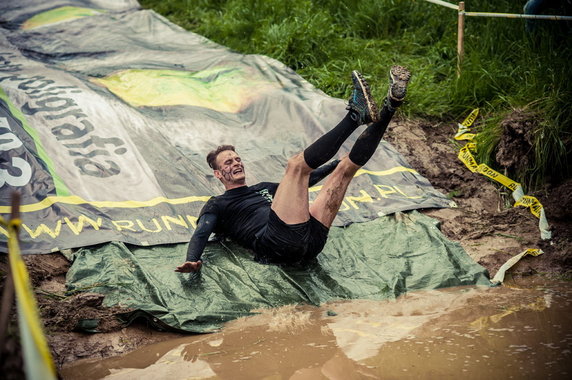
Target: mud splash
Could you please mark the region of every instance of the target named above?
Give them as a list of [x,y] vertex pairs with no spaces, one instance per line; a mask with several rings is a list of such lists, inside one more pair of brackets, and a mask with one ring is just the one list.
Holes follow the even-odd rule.
[[526,284],[514,284],[497,288],[467,287],[411,293],[392,301],[343,301],[327,304],[321,307],[291,306],[268,310],[261,310],[261,314],[231,322],[219,333],[185,337],[147,346],[126,355],[99,361],[78,362],[61,369],[63,379],[146,379],[167,378],[171,379],[204,378],[239,379],[270,378],[274,379],[432,378],[450,377],[461,375],[468,378],[535,378],[541,376],[553,378],[569,378],[572,353],[572,283],[541,283],[528,280]]

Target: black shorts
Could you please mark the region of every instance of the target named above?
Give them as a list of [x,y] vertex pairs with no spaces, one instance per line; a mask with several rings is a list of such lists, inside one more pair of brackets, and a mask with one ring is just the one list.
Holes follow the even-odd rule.
[[322,251],[327,239],[329,229],[311,215],[307,222],[296,224],[287,224],[280,219],[271,208],[267,226],[256,235],[256,239],[254,243],[255,260],[262,263],[291,264],[305,262],[312,260]]

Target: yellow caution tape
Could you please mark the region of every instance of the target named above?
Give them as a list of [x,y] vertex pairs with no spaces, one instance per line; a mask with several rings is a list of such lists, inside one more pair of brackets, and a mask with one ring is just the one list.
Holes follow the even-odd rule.
[[472,154],[470,149],[469,149],[466,144],[465,146],[461,148],[458,157],[466,166],[471,172],[477,172],[478,167],[479,165],[476,161]]
[[541,203],[534,197],[525,195],[515,202],[515,206],[521,206],[530,208],[531,213],[537,217],[540,218],[542,209],[543,207]]
[[56,369],[43,332],[36,301],[33,292],[29,275],[21,255],[17,235],[17,231],[21,223],[21,219],[13,219],[7,222],[0,216],[0,224],[6,227],[9,234],[8,239],[9,261],[17,299],[17,303],[24,356],[27,378],[56,379]]
[[457,140],[463,140],[468,141],[459,151],[458,157],[471,172],[482,174],[501,184],[511,190],[513,199],[515,200],[514,207],[520,206],[529,208],[532,214],[539,219],[539,229],[541,234],[541,238],[545,240],[551,238],[551,233],[542,204],[533,196],[524,195],[521,184],[499,173],[485,164],[478,164],[472,153],[476,151],[477,147],[476,143],[472,141],[477,134],[471,132],[470,128],[478,116],[479,110],[475,109],[471,113],[462,123],[458,124],[458,130],[454,137]]
[[474,109],[469,115],[461,124],[463,127],[468,128],[473,124],[477,117],[479,112],[479,111],[478,107],[477,109]]
[[471,112],[471,113],[462,123],[458,124],[458,133],[453,137],[457,140],[471,140],[477,135],[470,132],[470,128],[476,119],[480,110],[477,108]]
[[540,249],[528,249],[511,258],[500,267],[494,278],[490,281],[494,284],[499,284],[503,282],[507,270],[513,266],[525,256],[527,255],[536,256],[543,254],[543,251]]

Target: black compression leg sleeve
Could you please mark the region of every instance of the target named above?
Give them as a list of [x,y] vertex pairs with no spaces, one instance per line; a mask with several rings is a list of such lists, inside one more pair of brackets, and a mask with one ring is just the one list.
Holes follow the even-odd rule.
[[362,166],[373,156],[380,142],[395,111],[395,109],[391,110],[385,105],[380,113],[378,121],[370,124],[358,138],[351,150],[349,156],[350,160],[357,165]]
[[359,116],[352,111],[350,111],[338,125],[328,132],[319,138],[303,151],[305,161],[311,168],[316,169],[331,159],[337,152],[346,139],[352,134],[359,125]]

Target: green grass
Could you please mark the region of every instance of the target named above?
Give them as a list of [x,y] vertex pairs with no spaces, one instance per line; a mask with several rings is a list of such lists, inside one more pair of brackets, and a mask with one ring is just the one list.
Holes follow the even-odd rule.
[[[570,127],[572,120],[572,27],[564,22],[542,21],[534,34],[526,33],[523,20],[473,17],[466,18],[465,53],[460,79],[456,74],[457,13],[453,10],[420,0],[191,0],[140,0],[142,5],[168,17],[172,22],[241,53],[267,55],[284,63],[310,82],[331,96],[346,98],[351,91],[349,77],[350,70],[357,69],[363,72],[380,100],[386,90],[387,69],[393,64],[401,64],[410,68],[414,74],[408,95],[408,100],[402,111],[406,116],[428,118],[446,122],[461,121],[474,108],[481,107],[479,160],[495,167],[494,157],[495,147],[501,135],[500,121],[514,109],[524,108],[539,120],[534,131],[534,160],[526,170],[508,174],[532,189],[540,186],[547,178],[556,181],[570,176],[569,162],[572,143]],[[504,0],[474,0],[467,4],[467,11],[521,13],[524,1]],[[563,11],[553,9],[546,12],[553,14]]]

